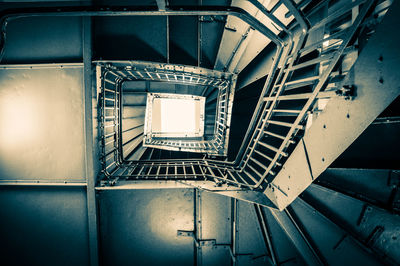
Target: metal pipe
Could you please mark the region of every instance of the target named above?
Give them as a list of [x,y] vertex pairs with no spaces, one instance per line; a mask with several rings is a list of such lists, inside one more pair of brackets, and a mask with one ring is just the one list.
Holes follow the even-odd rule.
[[82,68],[84,67],[83,63],[43,63],[41,64],[10,64],[0,65],[0,69],[8,70],[11,69],[25,70],[34,69],[56,69],[75,68]]
[[381,260],[384,264],[392,265],[396,264],[393,259],[387,256],[374,247],[372,246],[368,246],[364,240],[349,227],[347,223],[345,223],[338,217],[327,208],[319,203],[308,194],[310,193],[304,193],[302,198],[299,198],[299,203],[308,208],[312,209],[317,214],[323,218],[334,224],[343,231],[357,244],[364,250],[369,253],[374,255]]
[[291,39],[292,39],[292,33],[288,30],[284,24],[268,11],[266,7],[257,0],[248,0],[248,1],[261,11],[264,15],[279,27],[286,33],[288,34]]
[[313,242],[311,238],[304,228],[304,227],[296,215],[296,214],[291,207],[288,208],[284,210],[284,211],[301,236],[309,247],[312,252],[319,262],[323,265],[328,265],[328,264],[325,258],[322,254],[317,245]]
[[257,218],[262,231],[265,242],[265,244],[269,252],[273,265],[279,265],[278,260],[274,250],[273,243],[272,243],[270,230],[267,222],[261,207],[259,204],[254,204],[255,209]]
[[77,180],[70,179],[72,180],[54,180],[51,179],[47,180],[0,180],[0,186],[87,186],[87,183],[85,179],[81,180],[77,179]]
[[238,211],[238,200],[234,198],[232,198],[231,203],[231,236],[232,242],[231,246],[232,260],[232,265],[235,266],[237,265],[237,259],[236,261],[237,252],[238,240],[237,242],[238,235],[237,237],[238,231],[238,222],[239,218]]

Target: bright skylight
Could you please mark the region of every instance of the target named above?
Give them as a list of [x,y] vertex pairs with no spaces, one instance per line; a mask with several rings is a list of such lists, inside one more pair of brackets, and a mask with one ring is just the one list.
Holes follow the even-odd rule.
[[195,133],[197,129],[196,126],[196,101],[189,99],[162,99],[161,104],[161,131],[167,133],[185,133],[183,132],[191,133]]
[[154,138],[169,138],[202,137],[204,134],[204,117],[205,97],[179,94],[153,93],[149,93],[147,97],[147,102],[145,124],[145,135],[148,135]]

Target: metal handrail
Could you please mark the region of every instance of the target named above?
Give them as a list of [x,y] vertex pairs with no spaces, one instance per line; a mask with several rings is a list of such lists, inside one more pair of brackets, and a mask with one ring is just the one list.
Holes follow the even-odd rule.
[[[302,110],[291,127],[284,140],[279,148],[279,150],[281,153],[288,143],[289,140],[294,133],[297,127],[305,117],[306,113],[314,102],[318,94],[321,90],[328,79],[337,62],[338,62],[344,50],[350,41],[351,38],[359,26],[369,10],[375,0],[363,1],[363,2],[367,2],[363,8],[358,15],[356,19],[353,23],[349,32],[347,32],[340,47],[337,51],[335,56],[332,59],[327,69],[324,70],[324,74],[322,76],[319,80],[318,85],[314,89],[312,95],[308,99]],[[274,159],[262,177],[258,184],[259,185],[264,181],[274,164],[278,159],[278,153],[276,153]]]
[[[249,144],[245,146],[249,140],[250,134],[255,133],[254,128],[256,124],[257,118],[260,114],[261,107],[264,103],[261,96],[263,96],[271,86],[275,72],[278,68],[279,62],[283,52],[283,47],[278,47],[277,51],[275,55],[275,61],[268,75],[262,91],[251,120],[243,141],[235,160],[230,164],[237,165],[241,162],[245,152],[249,148]],[[288,41],[284,44],[292,46],[287,48],[287,52],[284,58],[285,63],[287,59],[287,56],[290,52],[292,48],[294,40],[293,39],[293,35],[283,24],[276,21],[277,20],[275,16],[271,15],[268,11],[261,3],[256,0],[249,0],[254,6],[258,8],[261,12],[275,23],[277,23],[279,27],[283,28],[282,30],[288,33]],[[291,0],[285,0],[285,5],[294,16],[297,22],[298,22],[302,29],[303,35],[308,28],[310,28],[308,24],[300,13],[294,6]],[[240,167],[240,171],[244,170]]]
[[[123,82],[138,79],[142,80],[159,81],[198,85],[204,85],[217,87],[219,91],[217,99],[216,109],[217,111],[216,120],[217,124],[214,128],[214,136],[212,140],[194,141],[192,140],[182,141],[155,139],[148,135],[148,131],[145,124],[145,142],[146,146],[155,148],[163,146],[167,149],[174,150],[201,152],[213,155],[222,156],[226,155],[229,135],[228,126],[232,104],[236,79],[236,75],[229,73],[212,70],[196,67],[193,69],[197,73],[186,72],[185,68],[194,68],[180,65],[165,64],[160,68],[160,63],[156,63],[136,61],[118,61],[117,65],[113,65],[111,61],[106,62],[101,61],[97,63],[109,72],[114,75],[111,79],[103,78],[107,84],[114,84],[115,87],[121,88]],[[123,76],[119,81],[114,80],[113,78],[118,78],[119,74]],[[115,94],[124,95],[120,88]],[[120,106],[119,111],[122,112],[124,106]],[[206,75],[211,73],[211,77]],[[122,103],[122,97],[119,101]],[[120,125],[122,121],[120,117]],[[123,144],[120,144],[121,149]],[[124,152],[120,151],[121,155]]]
[[[250,185],[243,179],[244,183],[250,187],[256,188],[260,186],[265,179],[267,175],[271,173],[271,169],[277,162],[278,154],[282,153],[284,148],[289,142],[291,137],[301,122],[314,101],[316,99],[319,92],[323,87],[326,81],[331,74],[331,72],[338,61],[351,38],[372,5],[373,1],[359,1],[360,4],[367,2],[363,7],[362,11],[361,11],[351,27],[351,30],[346,30],[343,40],[334,57],[330,58],[330,63],[328,68],[326,68],[314,90],[307,98],[307,102],[299,113],[294,123],[290,127],[289,133],[285,136],[281,145],[276,155],[264,173],[256,184]],[[285,77],[284,80],[287,80],[288,74],[293,63],[301,47],[307,32],[307,30],[303,30],[302,40],[299,41],[294,53],[292,55],[288,54],[285,60],[292,59],[291,64],[285,69],[281,69],[281,74],[285,73]],[[239,169],[227,169],[232,166],[232,163],[208,160],[204,160],[204,166],[210,167],[213,162],[217,168],[227,170],[230,175],[230,171],[234,171]],[[273,98],[269,101],[276,101],[279,97],[279,92],[276,95],[268,98]],[[281,88],[285,85],[285,81],[280,81],[280,85],[276,87]],[[213,177],[224,181],[224,178],[213,175]],[[268,119],[264,119],[262,123],[264,127]],[[254,179],[251,174],[247,174],[250,178]],[[249,169],[253,171],[258,172],[253,168]],[[305,22],[303,25],[307,25]],[[198,165],[201,165],[200,161]],[[232,183],[232,180],[228,181]],[[272,108],[269,109],[271,112]],[[286,71],[287,68],[289,71]]]
[[[261,106],[263,103],[263,97],[262,97],[265,93],[265,91],[269,88],[272,82],[273,76],[274,78],[274,73],[277,68],[279,61],[281,55],[283,51],[283,47],[282,46],[278,46],[277,55],[275,61],[275,67],[271,68],[271,71],[268,77],[268,79],[264,87],[263,91],[264,93],[261,95],[260,96],[258,106]],[[223,166],[225,169],[228,164],[235,164],[235,160],[234,162],[226,162],[222,163],[226,166]],[[257,117],[254,113],[252,121],[253,125]],[[291,51],[292,47],[290,47],[287,50],[286,57]],[[290,41],[289,44],[292,45],[294,41]],[[292,40],[292,35],[290,35],[290,40]],[[139,163],[144,164],[144,162],[136,162]],[[249,126],[248,132],[251,128]],[[204,163],[207,163],[207,161],[204,161]],[[266,12],[264,9],[264,13]],[[241,151],[243,148],[242,146]],[[285,61],[287,60],[286,58]],[[199,164],[200,166],[200,161]]]
[[[262,122],[261,128],[265,128],[265,126],[270,117],[279,97],[284,90],[284,84],[288,79],[291,73],[284,71],[288,62],[287,62],[290,58],[292,59],[288,66],[288,68],[292,67],[296,59],[299,54],[298,52],[301,48],[305,39],[308,30],[308,26],[304,19],[301,18],[300,21],[301,32],[297,43],[295,47],[293,47],[294,41],[290,42],[291,47],[287,51],[285,55],[284,62],[283,66],[280,71],[277,78],[275,80],[275,84],[271,87],[270,95],[273,99],[268,106],[267,102],[264,106],[263,113],[267,112],[266,115]],[[260,138],[264,135],[263,131],[253,131],[253,140],[255,135],[257,135],[253,144],[249,151],[249,154],[241,165],[240,172],[246,167],[251,156],[254,151],[256,145]],[[276,91],[274,90],[275,86],[274,86],[277,82],[281,82]],[[256,184],[259,186],[265,178],[263,178]],[[272,170],[270,166],[266,171],[267,174]],[[295,8],[288,8],[290,12],[294,12]],[[282,80],[280,78],[283,74],[284,76]],[[301,14],[297,13],[298,17]],[[280,157],[279,153],[276,154]],[[295,49],[292,51],[293,48]],[[272,95],[275,94],[275,96]]]

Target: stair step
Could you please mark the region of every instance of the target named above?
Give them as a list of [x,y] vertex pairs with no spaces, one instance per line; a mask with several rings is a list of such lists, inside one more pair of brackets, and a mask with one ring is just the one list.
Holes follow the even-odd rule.
[[[300,87],[314,84],[315,82],[319,80],[319,76],[312,76],[314,77],[310,77],[297,80],[290,81],[285,83],[284,85],[286,90],[298,88]],[[279,85],[275,85],[274,88],[277,88],[281,86],[283,84],[277,84]]]
[[311,27],[312,28],[308,30],[311,31],[312,31],[321,27],[337,19],[350,10],[354,7],[355,7],[363,3],[364,2],[366,2],[366,0],[360,0],[356,1],[347,3],[349,4],[344,5],[339,9],[334,12]]
[[[244,170],[243,171],[254,183],[255,185],[258,181],[252,176],[254,175],[251,175],[248,171]],[[252,170],[258,175],[260,176],[258,177],[262,177],[262,175],[255,170],[253,170],[254,168]],[[250,167],[248,168],[253,168],[248,165],[246,165]]]
[[134,153],[130,155],[128,159],[127,157],[127,160],[140,160],[140,159],[145,152],[146,152],[147,148],[142,146],[138,148]]
[[326,42],[331,40],[340,38],[340,37],[346,33],[347,33],[350,28],[348,28],[333,34],[323,39],[312,44],[308,45],[300,50],[299,53],[300,54],[303,56],[313,51],[318,48]]
[[140,136],[143,134],[139,135],[135,138],[130,141],[131,142],[126,143],[126,145],[123,145],[122,150],[123,148],[123,155],[126,155],[124,156],[129,157],[131,152],[135,150],[136,147],[142,143],[143,139]]
[[282,109],[273,109],[272,112],[277,113],[276,116],[295,116],[301,112],[301,110]]
[[272,146],[263,142],[259,141],[256,143],[270,150],[280,154],[283,156],[287,157],[288,155],[288,153],[281,151],[279,151],[279,149]]
[[[298,94],[284,95],[278,96],[278,100],[299,100],[306,99],[310,98],[313,94],[314,93],[302,93]],[[319,92],[316,98],[328,98],[337,97],[337,94],[334,92],[336,91],[329,91],[325,92]],[[264,97],[263,100],[266,101],[272,101],[276,98],[274,97]]]
[[274,160],[272,159],[274,158],[269,157],[269,156],[264,154],[257,150],[254,150],[255,153],[265,158],[270,161]]
[[[267,123],[277,125],[291,128],[294,124],[286,122],[271,120],[267,120]],[[297,125],[296,128],[300,129],[304,129],[304,126],[300,125]]]
[[[285,136],[284,136],[271,132],[265,130],[262,132],[270,136],[275,137],[279,139],[283,140],[287,137]],[[292,140],[289,140],[290,145],[291,144],[293,144],[296,142]]]
[[297,70],[303,68],[320,63],[322,62],[331,60],[333,58],[334,54],[326,54],[328,55],[323,55],[317,58],[313,59],[307,61],[293,66],[289,68],[284,70],[285,72]]
[[249,159],[265,170],[267,170],[267,166],[266,166],[258,161],[252,157],[249,158]]
[[147,93],[124,93],[122,97],[122,104],[125,105],[146,105],[147,99]]
[[122,133],[122,141],[123,145],[127,144],[134,139],[141,135],[143,135],[144,130],[144,126],[143,125],[139,125],[141,126],[136,127],[131,130],[123,132]]

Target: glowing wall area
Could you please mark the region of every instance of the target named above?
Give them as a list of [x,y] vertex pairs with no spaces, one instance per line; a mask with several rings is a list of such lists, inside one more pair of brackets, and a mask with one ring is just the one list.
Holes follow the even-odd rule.
[[50,67],[38,66],[33,68],[27,67],[9,67],[0,69],[0,180],[24,180],[59,179],[63,180],[80,179],[84,176],[84,126],[83,75],[81,66]]

